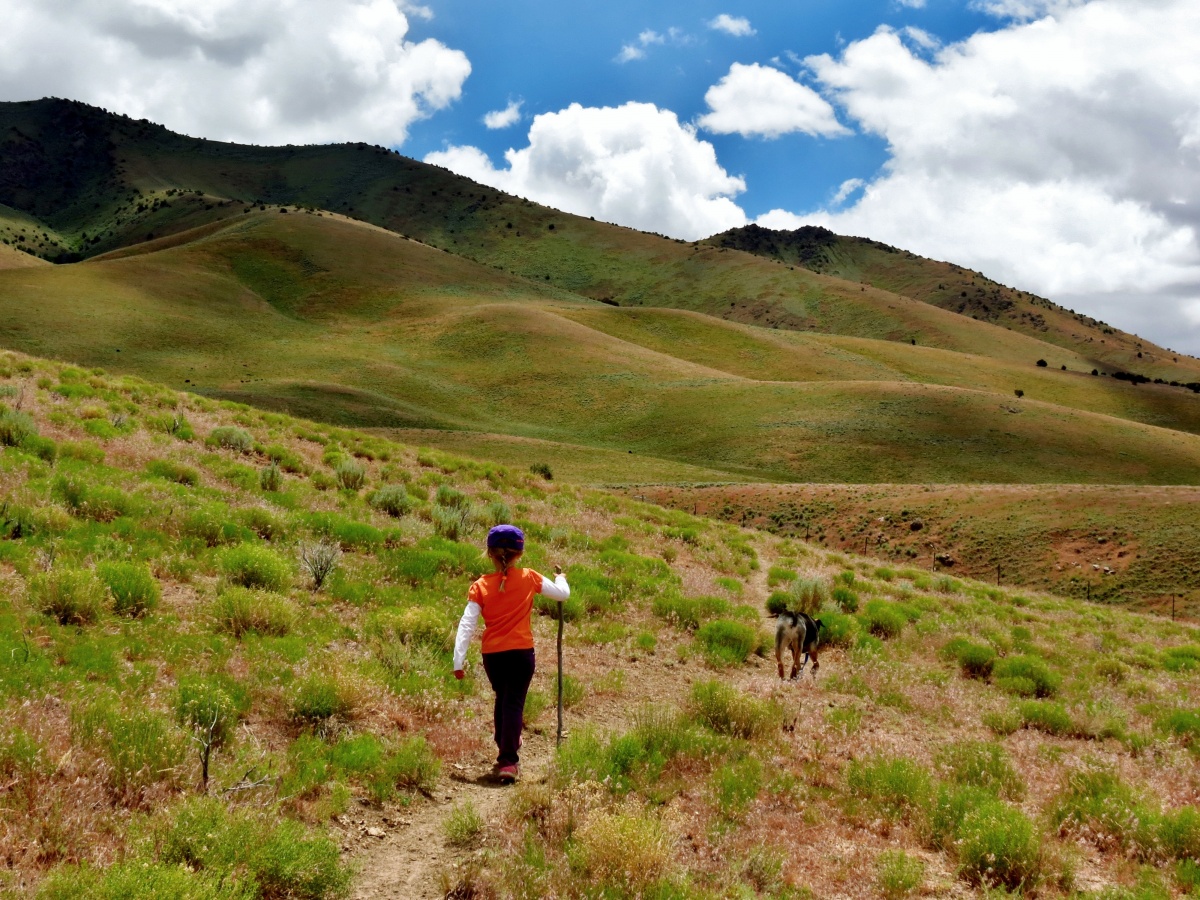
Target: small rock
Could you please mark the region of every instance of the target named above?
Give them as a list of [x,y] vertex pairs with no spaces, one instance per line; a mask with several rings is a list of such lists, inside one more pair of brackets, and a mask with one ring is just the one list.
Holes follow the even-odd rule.
[[366,828],[366,835],[376,838],[381,838],[385,836],[384,830],[374,826]]

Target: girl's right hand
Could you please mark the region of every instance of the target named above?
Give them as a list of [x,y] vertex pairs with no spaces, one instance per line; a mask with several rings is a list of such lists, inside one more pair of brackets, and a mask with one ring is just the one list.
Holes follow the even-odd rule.
[[554,573],[556,576],[564,573],[560,565],[554,565]]
[[463,680],[465,676],[465,672],[460,669],[458,670],[454,670],[454,677],[458,680]]

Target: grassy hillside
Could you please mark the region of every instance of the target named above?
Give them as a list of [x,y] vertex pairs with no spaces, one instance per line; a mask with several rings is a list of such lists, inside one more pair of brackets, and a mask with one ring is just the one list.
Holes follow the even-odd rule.
[[[1167,387],[1126,385],[1108,379],[887,342],[789,333],[673,311],[620,309],[469,261],[378,228],[324,213],[253,211],[221,226],[212,225],[73,265],[0,272],[0,342],[20,350],[136,373],[186,389],[350,426],[465,430],[577,445],[713,470],[736,478],[815,481],[1193,483],[1200,463],[1200,436],[1200,397]],[[610,455],[606,481],[630,481],[635,472]],[[911,305],[948,319],[969,321],[909,300]]]
[[1153,379],[1195,381],[1192,377],[1179,378],[1179,355],[1155,346],[1134,335],[1020,289],[1008,287],[954,263],[931,260],[868,238],[839,236],[824,228],[808,226],[792,231],[776,231],[752,224],[716,235],[704,242],[712,246],[739,250],[902,295],[1019,332],[1083,356],[1102,368],[1139,373]]
[[1200,534],[1195,518],[1200,496],[1194,487],[1138,487],[1062,485],[736,485],[642,486],[630,491],[651,501],[787,535],[805,537],[834,550],[868,552],[906,564],[994,581],[999,567],[1003,583],[1108,603],[1128,603],[1169,615],[1174,597],[1179,615],[1200,615]]
[[[833,278],[732,250],[674,241],[569,215],[483,187],[445,171],[369,145],[266,148],[240,146],[179,136],[151,123],[135,121],[73,102],[0,103],[0,157],[6,161],[0,183],[0,201],[37,219],[60,237],[43,255],[59,259],[91,256],[254,209],[303,208],[331,210],[410,236],[463,257],[591,298],[627,305],[689,309],[768,327],[826,332],[933,346],[1023,363],[1049,356],[1045,341],[1058,331],[1026,328],[1021,317],[995,319],[1003,328],[930,307],[928,291],[903,279],[876,279],[880,289],[863,286],[855,271],[842,272],[853,279]],[[1061,361],[1072,369],[1139,372],[1185,383],[1200,380],[1200,363],[1121,336],[1096,333],[1094,326],[1080,322],[1080,341],[1050,341],[1074,352]]]
[[[0,682],[8,713],[0,727],[0,889],[11,898],[144,898],[532,896],[597,897],[994,896],[994,886],[1055,898],[1177,897],[1200,883],[1200,789],[1195,761],[1200,732],[1200,631],[1188,624],[896,566],[490,465],[176,391],[157,384],[3,352],[0,359]],[[474,647],[467,681],[450,676],[449,641],[489,523],[513,519],[527,530],[531,566],[564,565],[573,588],[566,610],[567,741],[553,751],[552,620],[537,616],[540,670],[527,710],[524,783],[501,793],[486,787],[490,698]],[[817,612],[825,624],[819,679],[780,683],[765,652],[764,602]],[[313,577],[322,556],[332,567],[322,582]]]

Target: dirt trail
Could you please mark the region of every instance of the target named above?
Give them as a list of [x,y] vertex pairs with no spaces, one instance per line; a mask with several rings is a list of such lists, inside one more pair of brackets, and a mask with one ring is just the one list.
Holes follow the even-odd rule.
[[[456,806],[470,801],[485,822],[493,822],[499,816],[508,788],[488,779],[494,760],[490,754],[470,765],[448,767],[430,801],[420,798],[410,808],[385,815],[376,826],[351,822],[352,829],[370,844],[354,858],[360,871],[352,897],[357,900],[433,900],[444,896],[440,875],[450,869],[454,861],[468,852],[447,843],[443,823]],[[545,734],[526,732],[522,752],[522,774],[524,780],[540,780],[545,777],[555,742],[554,731]]]

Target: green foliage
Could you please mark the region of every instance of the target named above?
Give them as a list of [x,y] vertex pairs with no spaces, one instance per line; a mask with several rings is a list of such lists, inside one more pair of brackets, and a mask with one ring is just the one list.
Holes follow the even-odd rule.
[[192,441],[195,437],[194,430],[185,416],[180,413],[173,413],[169,412],[162,414],[154,414],[144,417],[144,423],[148,431],[154,431],[170,435],[182,441]]
[[426,647],[435,651],[444,653],[453,649],[454,624],[440,609],[415,606],[404,609],[391,608],[380,610],[372,616],[365,629],[368,634],[386,642],[398,642]]
[[356,492],[364,487],[366,483],[366,467],[361,463],[351,458],[343,457],[334,465],[334,476],[339,489]]
[[902,632],[907,620],[903,612],[896,608],[896,604],[882,600],[872,600],[867,603],[863,612],[860,617],[868,632],[876,637],[886,640],[898,637]]
[[761,639],[757,629],[744,623],[728,619],[715,619],[700,626],[696,633],[696,639],[710,661],[720,665],[736,665],[745,661],[747,657],[759,647]]
[[842,612],[852,614],[858,610],[859,606],[859,599],[857,594],[848,587],[843,584],[839,584],[833,589],[832,598],[834,602]]
[[261,469],[259,475],[259,486],[263,491],[275,493],[280,491],[283,486],[283,477],[282,472],[278,464],[273,461]]
[[798,574],[792,569],[780,566],[771,566],[768,570],[768,576],[767,583],[769,588],[773,588],[780,584],[793,582],[798,578]]
[[501,500],[496,500],[487,504],[482,510],[479,516],[481,523],[486,527],[492,527],[510,522],[512,518],[511,508]]
[[329,837],[312,832],[299,822],[279,817],[271,811],[228,810],[220,800],[199,798],[185,801],[181,806],[157,817],[151,836],[152,852],[161,864],[198,870],[229,881],[245,883],[252,896],[322,900],[343,896],[349,890],[351,873],[341,861],[338,847]]
[[1017,709],[1024,727],[1059,736],[1068,736],[1074,732],[1074,725],[1069,714],[1062,705],[1051,701],[1027,700],[1018,704]]
[[775,700],[760,700],[739,691],[734,687],[715,680],[696,681],[692,686],[688,702],[688,708],[698,721],[719,734],[748,739],[762,738],[775,733],[782,725],[784,711]]
[[158,582],[147,565],[131,562],[103,562],[96,567],[96,573],[108,589],[112,599],[114,612],[120,615],[136,617],[154,609],[158,604],[161,597],[161,590]]
[[222,551],[218,563],[220,571],[229,583],[248,588],[260,588],[270,591],[279,592],[289,588],[292,575],[291,565],[288,560],[269,548],[252,544],[241,544]]
[[1025,792],[1025,785],[1002,747],[995,743],[976,741],[962,741],[945,745],[938,751],[935,761],[938,771],[954,784],[978,787],[1010,800],[1021,800]]
[[108,767],[106,774],[109,787],[115,794],[133,797],[142,789],[163,781],[173,781],[185,755],[184,739],[167,718],[156,710],[142,706],[125,708],[110,700],[101,700],[75,712],[72,718],[72,735],[80,743],[97,751],[104,757]]
[[198,486],[200,479],[199,473],[191,467],[166,459],[157,459],[149,461],[146,465],[147,474],[190,487]]
[[176,900],[255,900],[257,893],[252,886],[237,880],[227,880],[217,873],[195,872],[184,866],[139,860],[129,860],[99,870],[88,865],[68,865],[56,867],[38,887],[35,897],[39,900]]
[[924,879],[925,865],[921,860],[910,856],[901,850],[889,850],[880,854],[876,862],[876,880],[880,894],[887,900],[901,900],[915,892],[921,885]]
[[87,625],[96,622],[105,609],[105,587],[93,571],[68,568],[57,568],[49,572],[35,574],[29,579],[28,588],[31,603],[41,612],[54,618],[64,625]]
[[254,441],[251,435],[246,430],[233,426],[220,426],[213,429],[206,440],[206,445],[229,449],[244,454],[248,453],[253,449]]
[[827,608],[821,611],[820,617],[822,622],[820,640],[823,645],[847,648],[855,645],[858,634],[858,617]]
[[175,714],[177,723],[189,730],[198,731],[211,740],[213,748],[224,746],[231,738],[236,727],[238,716],[237,704],[215,680],[194,676],[180,678],[176,693]]
[[450,505],[435,504],[431,509],[430,514],[435,532],[440,536],[451,541],[456,541],[468,531],[471,523],[471,511],[469,507]]
[[534,463],[529,466],[529,471],[535,475],[539,475],[547,481],[553,480],[553,473],[551,468],[548,464],[544,463]]
[[393,517],[400,518],[412,510],[414,503],[403,484],[388,484],[382,486],[371,494],[368,501],[371,506]]
[[719,597],[709,596],[687,597],[674,593],[666,593],[654,598],[652,606],[654,613],[676,627],[694,631],[707,621],[715,617],[727,614],[731,608],[729,602]]
[[63,503],[73,515],[99,522],[110,522],[121,516],[129,514],[133,507],[131,499],[121,490],[106,485],[88,482],[78,475],[58,476],[52,484],[52,494]]
[[484,828],[484,820],[472,802],[468,798],[465,802],[454,804],[449,814],[443,822],[443,831],[449,844],[456,847],[464,848],[473,846],[478,840]]
[[973,883],[1015,890],[1033,889],[1041,879],[1042,865],[1041,839],[1032,821],[1019,810],[997,800],[984,802],[966,814],[959,829],[957,846],[961,875]]
[[313,674],[296,686],[291,705],[291,715],[294,720],[306,725],[319,726],[335,716],[344,717],[349,713],[353,705],[352,699],[337,678],[324,674]]
[[1200,666],[1200,645],[1193,644],[1168,648],[1162,655],[1162,662],[1163,668],[1170,672],[1189,672]]
[[722,819],[732,822],[741,820],[760,791],[764,781],[762,764],[754,756],[749,756],[726,763],[714,770],[710,783],[715,807]]
[[32,417],[25,413],[8,409],[0,405],[0,446],[19,447],[29,438],[37,435],[37,427]]
[[847,771],[847,785],[851,796],[866,803],[879,813],[891,819],[911,821],[924,809],[932,795],[933,783],[928,770],[907,759],[876,756],[863,760],[852,761]]
[[986,680],[993,672],[997,653],[990,645],[973,642],[965,638],[959,637],[951,640],[941,650],[942,655],[956,661],[966,677]]
[[1103,847],[1111,845],[1144,857],[1154,853],[1160,814],[1142,803],[1133,789],[1124,783],[1114,771],[1102,768],[1088,768],[1071,772],[1065,786],[1053,803],[1050,812],[1051,820],[1061,831],[1086,835]]
[[218,630],[239,638],[249,632],[265,635],[281,636],[290,633],[297,619],[297,611],[288,599],[275,593],[233,586],[225,588],[213,602],[210,611]]
[[1164,715],[1157,720],[1156,726],[1159,730],[1179,738],[1184,745],[1191,746],[1200,744],[1200,711],[1194,710],[1175,710]]
[[830,592],[828,584],[823,578],[794,576],[785,590],[773,592],[767,600],[767,611],[774,616],[784,611],[814,615],[830,600]]
[[1061,683],[1061,676],[1051,671],[1044,661],[1037,657],[1026,655],[1018,655],[1001,659],[995,664],[993,672],[996,684],[1011,693],[1021,696],[1035,696],[1041,698],[1053,696],[1057,691]]

